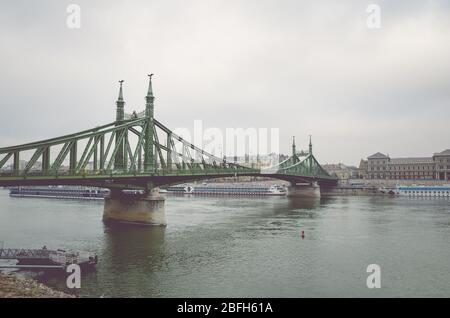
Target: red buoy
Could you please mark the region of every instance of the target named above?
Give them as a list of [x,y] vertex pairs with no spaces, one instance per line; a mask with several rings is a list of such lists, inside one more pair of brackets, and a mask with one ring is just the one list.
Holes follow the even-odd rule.
[[302,231],[301,237],[304,238],[305,238],[305,234],[303,230]]

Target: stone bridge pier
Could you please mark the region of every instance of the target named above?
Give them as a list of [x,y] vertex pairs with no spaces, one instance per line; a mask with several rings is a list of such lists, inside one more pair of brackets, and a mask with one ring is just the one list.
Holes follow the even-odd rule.
[[161,197],[158,191],[158,188],[151,188],[151,189],[142,193],[127,193],[121,190],[115,189],[111,191],[109,196],[105,198],[103,220],[106,223],[124,223],[145,225],[164,226],[167,224],[165,216],[165,198]]

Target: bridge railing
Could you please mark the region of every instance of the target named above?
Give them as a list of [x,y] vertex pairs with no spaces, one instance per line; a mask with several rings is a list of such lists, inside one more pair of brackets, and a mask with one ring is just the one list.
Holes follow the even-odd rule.
[[44,249],[37,250],[27,249],[0,249],[0,259],[20,259],[24,258],[26,259],[30,258],[37,259],[47,259],[52,251]]

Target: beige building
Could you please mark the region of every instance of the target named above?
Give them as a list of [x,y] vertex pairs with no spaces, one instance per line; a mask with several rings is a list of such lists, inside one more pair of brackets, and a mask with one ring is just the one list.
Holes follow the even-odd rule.
[[435,163],[435,179],[440,180],[450,180],[450,149],[448,149],[440,153],[435,153],[433,156],[433,160]]
[[357,177],[360,179],[364,179],[368,169],[368,161],[366,160],[361,159],[358,169],[357,173]]
[[426,179],[430,180],[435,178],[434,168],[435,164],[431,157],[424,157],[422,158],[393,158],[389,160],[387,175],[388,179]]
[[367,158],[367,166],[362,159],[360,166],[360,172],[366,167],[366,172],[359,174],[363,174],[365,179],[391,179],[414,180],[450,180],[450,149],[441,152],[435,154],[431,157],[396,158],[391,158],[387,155],[383,154],[379,152],[372,155]]
[[390,159],[389,156],[383,154],[379,152],[378,152],[373,155],[369,156],[367,159],[367,169],[366,178],[369,179],[386,179],[387,177],[388,163]]

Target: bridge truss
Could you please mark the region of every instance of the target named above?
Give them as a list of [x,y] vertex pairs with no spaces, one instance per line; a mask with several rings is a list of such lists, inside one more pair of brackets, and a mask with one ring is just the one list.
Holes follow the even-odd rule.
[[[152,75],[150,75],[149,89],[146,98],[146,110],[138,114],[134,113],[130,115],[125,114],[121,80],[115,121],[108,124],[72,134],[17,146],[0,148],[0,186],[18,185],[69,184],[127,188],[146,187],[150,183],[155,186],[205,178],[236,176],[266,176],[287,179],[303,176],[305,180],[335,180],[320,165],[313,155],[311,145],[309,153],[294,153],[289,159],[269,169],[263,170],[246,167],[215,156],[197,147],[176,134],[154,118]],[[25,162],[20,158],[31,158]]]

